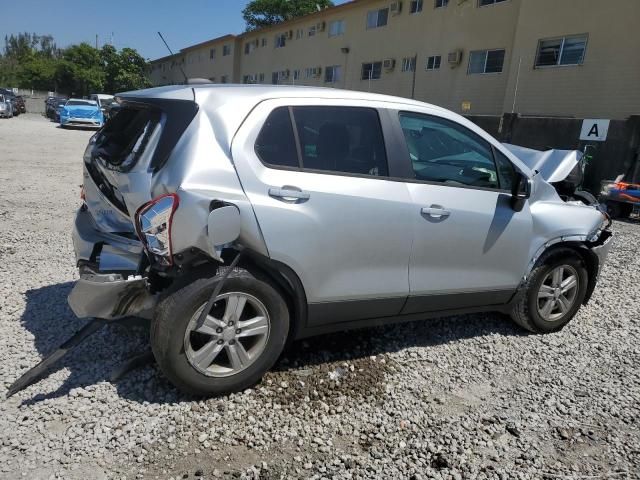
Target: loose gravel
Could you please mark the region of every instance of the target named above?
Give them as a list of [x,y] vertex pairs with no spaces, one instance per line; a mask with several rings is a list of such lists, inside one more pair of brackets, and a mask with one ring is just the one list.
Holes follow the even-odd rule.
[[[617,239],[593,299],[562,332],[545,336],[527,335],[498,314],[471,315],[323,336],[296,343],[260,385],[243,393],[204,401],[183,396],[170,385],[152,364],[136,370],[114,383],[111,373],[127,359],[149,350],[146,328],[109,325],[62,361],[47,378],[0,404],[0,478],[56,479],[300,478],[523,479],[640,478],[640,326],[637,307],[640,299],[640,221],[615,222]],[[66,131],[35,115],[0,122],[0,396],[15,379],[85,324],[73,316],[65,301],[76,275],[70,233],[74,211],[78,206],[82,153],[91,132]]]

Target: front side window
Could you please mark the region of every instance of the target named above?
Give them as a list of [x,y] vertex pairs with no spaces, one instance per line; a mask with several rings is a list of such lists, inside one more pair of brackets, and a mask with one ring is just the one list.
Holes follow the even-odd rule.
[[329,23],[329,37],[334,37],[343,35],[345,32],[345,21],[343,20],[337,20]]
[[586,50],[587,39],[587,35],[580,35],[540,41],[538,47],[535,66],[538,67],[568,65],[580,65],[583,63]]
[[382,66],[382,62],[373,62],[371,63],[367,63],[363,64],[362,68],[362,72],[361,79],[364,80],[373,80],[381,78]]
[[440,54],[435,56],[431,56],[427,58],[426,69],[427,70],[436,70],[440,69],[441,63],[441,58]]
[[469,74],[501,73],[503,70],[505,55],[505,49],[499,49],[497,50],[489,50],[475,51],[470,53],[470,57],[468,71]]
[[410,14],[413,14],[421,12],[423,8],[423,0],[412,0],[410,3]]
[[496,189],[501,187],[491,145],[469,129],[455,122],[438,117],[411,113],[400,113],[400,121],[407,145],[415,179],[453,186],[467,186]]
[[340,81],[342,76],[342,70],[341,66],[328,66],[325,70],[325,83],[336,83]]
[[387,25],[388,20],[389,8],[384,8],[377,10],[369,11],[367,15],[367,29],[371,29],[381,27]]

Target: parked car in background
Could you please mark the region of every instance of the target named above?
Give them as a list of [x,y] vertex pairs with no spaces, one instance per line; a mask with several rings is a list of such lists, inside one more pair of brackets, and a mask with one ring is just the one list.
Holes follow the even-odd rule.
[[103,94],[92,94],[88,99],[95,101],[99,104],[104,116],[105,120],[108,120],[112,106],[115,102],[115,99],[113,95]]
[[616,181],[606,180],[601,182],[601,191],[599,199],[606,207],[609,214],[612,218],[628,218],[633,213],[634,207],[640,208],[640,184],[625,181],[622,175],[621,179]]
[[67,98],[63,97],[50,97],[46,103],[46,110],[45,115],[49,118],[56,121],[59,121],[58,113],[58,109],[66,103]]
[[64,128],[68,126],[100,128],[104,125],[104,117],[98,103],[92,100],[76,99],[71,98],[60,109],[59,114],[60,126]]
[[26,113],[26,103],[24,97],[21,95],[17,95],[16,98],[17,106],[20,113]]
[[18,102],[15,93],[10,89],[4,88],[0,88],[0,93],[3,94],[6,100],[11,102],[12,108],[12,112],[14,116],[18,116],[20,114],[20,110],[18,106]]
[[352,328],[468,312],[497,311],[510,314],[517,324],[535,333],[554,332],[564,327],[590,298],[611,244],[610,219],[595,206],[563,199],[551,184],[503,145],[466,118],[444,109],[412,100],[360,92],[301,87],[187,85],[145,90],[119,94],[120,112],[90,141],[84,156],[84,202],[76,215],[73,240],[80,277],[68,299],[76,316],[111,320],[135,316],[151,317],[151,345],[160,369],[182,390],[203,396],[242,390],[255,384],[279,357],[287,340]]
[[0,93],[0,117],[3,118],[12,118],[13,116],[13,110],[11,101],[6,98],[5,95]]
[[60,113],[62,109],[68,100],[69,99],[63,98],[58,98],[54,101],[53,106],[54,110],[53,111],[53,119],[56,123],[60,121]]

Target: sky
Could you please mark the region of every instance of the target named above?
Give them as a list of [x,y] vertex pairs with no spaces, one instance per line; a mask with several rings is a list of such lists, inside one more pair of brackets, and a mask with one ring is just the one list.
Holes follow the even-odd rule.
[[[0,26],[0,47],[4,48],[4,35],[26,32],[52,35],[60,48],[76,43],[85,42],[95,45],[97,33],[99,46],[111,42],[112,34],[115,48],[131,47],[136,49],[144,58],[153,59],[169,54],[156,32],[161,32],[174,52],[190,45],[230,33],[237,34],[244,32],[244,24],[241,13],[248,0],[77,0],[0,0],[3,5]],[[346,1],[333,0],[336,5]]]

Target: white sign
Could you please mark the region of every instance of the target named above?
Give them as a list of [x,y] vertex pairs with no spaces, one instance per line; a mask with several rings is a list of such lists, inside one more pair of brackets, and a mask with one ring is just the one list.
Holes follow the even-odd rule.
[[602,142],[606,141],[610,124],[610,120],[598,119],[584,119],[580,136],[580,140]]

